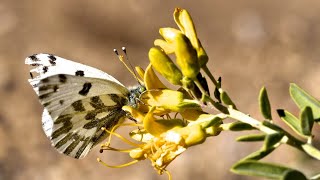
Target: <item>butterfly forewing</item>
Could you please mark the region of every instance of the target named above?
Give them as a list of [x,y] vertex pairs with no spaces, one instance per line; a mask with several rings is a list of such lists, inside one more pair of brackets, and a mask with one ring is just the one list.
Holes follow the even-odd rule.
[[101,127],[111,128],[125,117],[125,112],[121,109],[123,105],[127,104],[127,96],[129,92],[124,86],[111,76],[97,69],[55,56],[47,54],[32,55],[26,59],[26,64],[36,67],[29,72],[31,73],[36,72],[40,75],[35,77],[28,79],[38,96],[41,103],[45,107],[42,118],[43,129],[52,142],[52,145],[60,152],[76,158],[82,158],[89,152],[91,148],[99,142],[106,136],[105,132],[101,130]]

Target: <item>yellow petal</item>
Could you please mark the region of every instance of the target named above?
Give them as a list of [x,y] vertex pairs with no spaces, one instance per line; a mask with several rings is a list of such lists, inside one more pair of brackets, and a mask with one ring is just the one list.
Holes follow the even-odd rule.
[[159,49],[155,47],[154,47],[149,50],[149,58],[152,65],[157,72],[158,72],[171,83],[175,85],[181,85],[182,74],[181,72],[168,56],[162,51]]
[[144,128],[152,135],[156,137],[158,137],[163,133],[175,127],[179,127],[183,126],[183,121],[179,119],[172,119],[168,120],[164,119],[156,119],[153,115],[153,111],[156,109],[152,107],[145,117],[143,121]]
[[182,32],[174,28],[167,27],[165,28],[161,28],[160,27],[159,32],[164,39],[169,43],[173,43],[174,42],[177,35],[179,34],[183,34]]
[[124,106],[121,108],[125,111],[130,113],[133,118],[139,122],[142,122],[144,118],[144,114],[139,111],[136,109],[130,106]]
[[181,128],[176,128],[171,130],[181,135],[181,136],[184,140],[186,146],[192,146],[198,144],[200,144],[204,142],[207,136],[205,130],[199,125],[195,125],[193,126],[189,126]]
[[194,121],[198,119],[200,118],[198,117],[202,114],[205,114],[205,112],[203,112],[200,108],[198,109],[187,109],[181,112],[180,113],[184,119],[188,120],[189,121]]
[[161,47],[162,51],[163,49],[165,53],[168,54],[174,53],[175,48],[173,43],[169,43],[166,41],[162,39],[157,39],[154,41],[154,45],[157,46]]
[[129,134],[131,138],[137,141],[143,142],[147,142],[152,140],[155,137],[153,136],[144,129],[136,129],[132,131]]
[[176,8],[174,12],[174,19],[176,23],[179,27],[182,32],[190,39],[191,43],[195,49],[198,49],[200,47],[199,45],[197,36],[195,27],[192,19],[188,11],[184,9]]
[[148,91],[143,94],[141,98],[141,99],[144,103],[154,107],[161,108],[177,112],[181,111],[187,108],[192,108],[199,107],[199,106],[196,101],[184,99],[184,95],[182,92],[166,89],[162,90],[158,90]]
[[147,90],[154,89],[166,89],[167,87],[162,83],[154,72],[152,68],[152,66],[150,63],[149,65],[146,69],[146,71],[144,75],[144,82]]

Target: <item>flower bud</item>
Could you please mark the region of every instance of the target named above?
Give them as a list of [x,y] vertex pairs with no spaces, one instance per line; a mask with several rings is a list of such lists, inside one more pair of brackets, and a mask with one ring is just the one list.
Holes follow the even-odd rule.
[[188,37],[191,42],[192,46],[196,49],[197,49],[200,47],[196,32],[196,30],[192,19],[190,15],[187,10],[178,8],[176,8],[174,12],[174,19],[176,23],[182,32]]
[[191,79],[196,79],[197,76],[200,71],[200,67],[198,62],[197,53],[186,36],[181,33],[179,35],[178,33],[174,41],[176,49],[175,51],[176,59],[177,63],[181,70],[183,75]]
[[181,72],[168,56],[162,51],[159,49],[154,47],[149,50],[149,58],[152,65],[155,69],[171,83],[175,85],[181,85],[182,74]]
[[174,19],[176,23],[180,29],[189,39],[192,45],[196,50],[197,51],[197,55],[200,66],[201,67],[203,67],[208,61],[208,57],[199,40],[197,36],[196,30],[192,19],[190,15],[187,10],[178,8],[176,8],[174,12]]

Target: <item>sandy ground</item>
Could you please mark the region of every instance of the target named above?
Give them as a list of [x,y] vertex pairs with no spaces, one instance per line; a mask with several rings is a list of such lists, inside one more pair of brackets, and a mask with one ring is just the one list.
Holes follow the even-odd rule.
[[[98,149],[93,150],[88,157],[82,160],[75,160],[57,153],[51,146],[41,127],[41,107],[36,96],[27,81],[29,75],[28,68],[24,63],[25,57],[35,53],[45,52],[54,54],[102,69],[115,77],[126,85],[134,85],[134,80],[112,52],[113,48],[127,47],[132,64],[144,67],[148,64],[147,53],[155,38],[159,38],[158,29],[167,26],[176,27],[171,14],[176,6],[188,9],[194,18],[199,36],[210,57],[209,66],[214,74],[223,78],[223,86],[229,93],[241,110],[261,120],[257,99],[259,89],[264,85],[268,88],[273,109],[286,108],[297,114],[298,110],[290,99],[288,92],[289,82],[295,82],[316,97],[320,99],[320,55],[320,1],[310,1],[275,0],[251,1],[247,0],[231,1],[206,0],[197,2],[132,0],[128,1],[112,0],[97,0],[93,1],[79,0],[28,0],[11,1],[1,0],[0,5],[0,89],[0,171],[0,179],[24,180],[29,179],[39,180],[94,179],[167,179],[166,175],[158,176],[147,160],[132,166],[120,169],[109,169],[97,163],[95,158],[100,157],[110,164],[117,164],[131,161],[125,154],[99,154]],[[208,139],[203,145],[191,148],[171,164],[168,168],[174,179],[256,179],[231,174],[229,169],[236,161],[259,148],[260,144],[249,144],[237,143],[235,139],[240,133],[223,132],[220,136]],[[302,170],[309,175],[320,170],[320,163],[312,160],[292,148],[283,146],[265,161],[280,162]],[[276,122],[280,123],[279,119],[275,118]],[[314,129],[319,132],[319,128]]]

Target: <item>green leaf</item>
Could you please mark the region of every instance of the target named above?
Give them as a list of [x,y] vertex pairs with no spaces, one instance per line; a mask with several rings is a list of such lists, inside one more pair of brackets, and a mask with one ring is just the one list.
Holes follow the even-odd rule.
[[259,102],[260,110],[265,119],[267,119],[271,120],[272,118],[271,111],[271,107],[268,96],[267,92],[265,87],[263,87],[260,91],[259,98]]
[[267,134],[252,134],[250,135],[246,135],[238,137],[236,140],[240,142],[250,142],[259,141],[263,141],[265,139],[266,135]]
[[293,175],[295,180],[306,180],[306,177],[300,172],[296,170],[286,167],[274,164],[255,161],[249,160],[247,161],[241,161],[237,163],[232,167],[231,171],[235,173],[245,175],[256,176],[273,179],[280,179],[287,180],[292,179]]
[[308,154],[314,158],[318,160],[320,160],[320,151],[316,148],[310,144],[303,144],[302,147],[303,150]]
[[220,92],[219,93],[219,88],[221,88],[221,86],[222,80],[220,76],[217,81],[217,86],[215,88],[214,93],[214,97],[219,101],[217,102],[221,103]]
[[301,112],[300,116],[301,124],[302,133],[307,136],[311,136],[312,129],[314,122],[312,110],[309,106],[306,106]]
[[300,124],[300,120],[293,115],[289,112],[285,110],[281,109],[278,109],[277,112],[281,119],[292,129],[298,134],[302,136],[303,137],[305,137],[303,133],[302,132]]
[[220,91],[220,98],[221,100],[224,104],[232,106],[234,109],[237,109],[235,105],[228,95],[225,91]]
[[275,150],[275,148],[271,148],[267,149],[263,148],[250,154],[244,158],[239,161],[255,160],[259,160],[265,157]]
[[313,115],[315,119],[320,120],[320,102],[316,99],[310,95],[294,83],[291,83],[290,86],[290,94],[292,98],[299,108],[302,110],[307,106],[310,106],[313,112]]
[[269,127],[269,128],[279,132],[285,132],[283,129],[275,124],[274,124],[270,121],[266,121],[266,120],[262,122],[263,125]]
[[272,134],[268,134],[265,139],[263,149],[267,149],[266,150],[268,149],[275,148],[281,144],[278,144],[281,140],[284,135],[283,133],[274,133]]
[[229,130],[234,131],[238,131],[251,130],[256,129],[249,124],[238,121],[236,122],[234,122],[229,125]]

